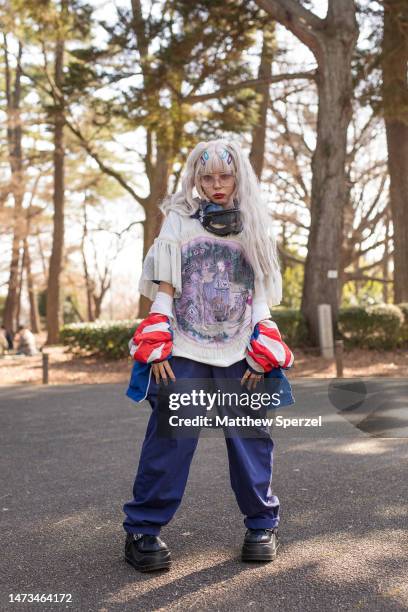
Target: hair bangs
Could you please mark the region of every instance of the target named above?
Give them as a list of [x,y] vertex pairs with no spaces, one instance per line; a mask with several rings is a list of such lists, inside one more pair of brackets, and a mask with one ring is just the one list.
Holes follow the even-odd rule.
[[196,170],[198,175],[221,173],[231,174],[235,175],[236,173],[235,166],[232,153],[225,147],[222,147],[214,145],[207,147],[202,153],[197,161],[197,166]]
[[171,210],[176,210],[179,214],[190,216],[198,210],[199,202],[193,195],[194,186],[200,197],[204,197],[198,176],[204,174],[225,173],[234,174],[236,186],[235,195],[238,201],[243,225],[242,238],[242,244],[252,266],[256,277],[264,282],[266,297],[269,306],[280,304],[282,297],[282,279],[276,241],[271,225],[271,217],[267,204],[263,199],[258,179],[255,174],[247,156],[237,142],[220,139],[207,142],[203,141],[199,142],[190,153],[187,159],[181,181],[181,190],[166,198],[160,203],[160,210],[166,215]]

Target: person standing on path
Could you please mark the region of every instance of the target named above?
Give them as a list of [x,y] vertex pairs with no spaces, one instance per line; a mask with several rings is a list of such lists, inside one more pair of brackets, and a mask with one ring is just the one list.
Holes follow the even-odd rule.
[[[203,379],[224,388],[231,378],[252,391],[263,378],[278,378],[284,390],[283,403],[293,403],[290,386],[282,370],[293,366],[293,354],[283,341],[277,326],[270,318],[270,308],[282,300],[282,282],[275,241],[271,231],[269,213],[262,201],[259,183],[247,157],[236,142],[215,140],[200,143],[192,150],[187,160],[180,191],[164,200],[160,206],[165,217],[160,233],[146,255],[139,284],[139,292],[153,301],[148,317],[139,325],[128,346],[135,362],[127,395],[137,402],[147,399],[152,408],[133,489],[133,499],[124,504],[125,560],[138,570],[147,571],[170,568],[171,552],[159,536],[161,530],[173,517],[182,499],[192,458],[198,441],[198,435],[163,437],[160,433],[160,414],[163,410],[162,389],[171,384],[174,392],[184,379]],[[242,561],[270,561],[276,558],[278,547],[279,501],[272,491],[273,442],[266,427],[258,437],[226,437],[231,483],[247,529],[242,548]],[[202,290],[203,276],[211,279],[215,291]],[[196,293],[191,286],[194,282],[201,284]]]

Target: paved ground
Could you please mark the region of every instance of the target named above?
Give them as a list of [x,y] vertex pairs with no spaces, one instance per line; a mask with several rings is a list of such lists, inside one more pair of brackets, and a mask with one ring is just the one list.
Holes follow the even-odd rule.
[[[273,564],[241,564],[239,556],[244,527],[229,484],[225,446],[222,438],[203,436],[194,459],[185,498],[174,520],[161,533],[174,554],[172,571],[153,575],[140,575],[122,560],[123,539],[121,505],[129,498],[150,406],[137,406],[125,397],[123,385],[0,388],[1,462],[2,486],[0,492],[2,586],[0,592],[0,610],[60,610],[66,608],[78,611],[201,610],[281,610],[290,612],[316,610],[405,610],[408,600],[407,475],[406,405],[406,381],[390,381],[390,395],[361,402],[362,387],[349,389],[348,400],[340,399],[341,415],[328,403],[327,382],[295,382],[297,406],[281,413],[291,417],[306,411],[323,414],[323,429],[275,429],[274,491],[282,503],[281,521],[282,553]],[[72,593],[71,604],[9,604],[9,593]],[[335,405],[338,401],[338,390],[331,390]]]

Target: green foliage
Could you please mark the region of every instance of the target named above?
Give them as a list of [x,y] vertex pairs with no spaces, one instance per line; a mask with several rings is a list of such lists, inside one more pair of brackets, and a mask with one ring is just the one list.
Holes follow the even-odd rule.
[[4,308],[5,306],[6,296],[0,296],[0,318],[4,317],[3,316]]
[[92,323],[76,323],[62,326],[60,334],[61,342],[68,347],[74,352],[84,352],[109,359],[118,359],[126,357],[129,354],[128,343],[140,321],[125,320],[123,321],[99,321]]
[[[346,348],[373,348],[385,350],[408,344],[408,304],[402,304],[398,306],[387,304],[379,304],[374,306],[345,308],[339,310],[339,329],[345,342]],[[117,359],[129,356],[128,343],[141,320],[124,320],[122,321],[98,321],[94,323],[76,323],[63,326],[61,330],[61,342],[75,352],[90,354],[110,359]],[[271,317],[277,324],[284,340],[292,348],[306,346],[307,340],[307,328],[300,310],[278,307],[271,312]]]
[[[268,20],[256,3],[231,0],[202,0],[192,3],[185,0],[174,0],[161,12],[150,11],[143,26],[150,51],[140,59],[143,46],[138,23],[132,11],[132,4],[117,8],[117,21],[100,23],[108,38],[106,45],[98,45],[92,40],[85,40],[83,45],[70,53],[70,62],[65,79],[66,86],[77,92],[78,100],[92,110],[94,121],[104,120],[104,124],[117,132],[119,118],[124,129],[133,130],[142,126],[150,132],[156,132],[159,143],[167,151],[170,162],[178,161],[183,147],[191,148],[199,140],[214,138],[227,132],[241,134],[257,122],[258,94],[252,89],[229,90],[233,86],[255,76],[245,53],[255,44],[257,31],[262,30]],[[220,90],[224,92],[203,104],[197,104],[193,97],[204,91],[216,92]],[[109,101],[98,95],[98,91],[105,86],[109,87],[110,94]]]
[[343,285],[341,307],[345,308],[353,306],[357,304],[361,306],[366,306],[381,303],[383,299],[383,287],[381,282],[370,280],[366,281],[349,281]]
[[47,294],[46,290],[41,290],[43,291],[38,292],[37,296],[38,308],[40,317],[46,317],[46,304]]
[[397,305],[403,314],[404,318],[404,322],[403,322],[400,336],[402,345],[408,345],[408,303],[404,302],[406,303],[401,303]]
[[402,336],[404,321],[404,316],[402,311],[398,306],[390,304],[378,304],[365,307],[354,307],[342,309],[339,312],[338,328],[347,346],[352,347],[387,349],[392,349],[402,342]]
[[283,275],[283,295],[282,306],[291,309],[299,309],[301,304],[302,293],[304,274],[304,266],[301,264],[296,264],[294,265],[286,266]]
[[[74,323],[78,321],[78,315],[76,311],[79,309],[78,300],[77,295],[68,295],[64,297],[63,308],[63,318],[64,324]],[[40,317],[46,318],[47,310],[46,306],[47,304],[47,291],[43,290],[37,294],[38,308]]]
[[[62,326],[60,333],[61,342],[74,352],[91,354],[110,359],[124,358],[129,354],[128,343],[141,321],[126,320],[122,321],[99,321],[92,323],[75,323]],[[305,329],[302,317],[299,311],[293,310],[275,310],[272,317],[277,323],[284,339],[291,346],[301,346],[304,339]]]
[[278,307],[277,309],[273,309],[271,313],[272,319],[277,323],[283,339],[289,346],[295,346],[299,347],[305,345],[307,336],[307,330],[305,322],[300,310],[294,309],[285,309]]
[[69,295],[65,297],[63,304],[63,318],[64,324],[68,324],[80,321],[78,314],[79,306],[78,301],[78,297],[75,295]]

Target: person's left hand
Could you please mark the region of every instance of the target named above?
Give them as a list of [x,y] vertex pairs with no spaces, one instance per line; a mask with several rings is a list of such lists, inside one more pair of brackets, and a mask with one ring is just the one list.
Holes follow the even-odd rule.
[[241,385],[246,385],[248,389],[248,390],[255,389],[259,381],[263,378],[263,374],[261,373],[257,374],[253,372],[249,369],[247,369],[243,376],[241,380]]

